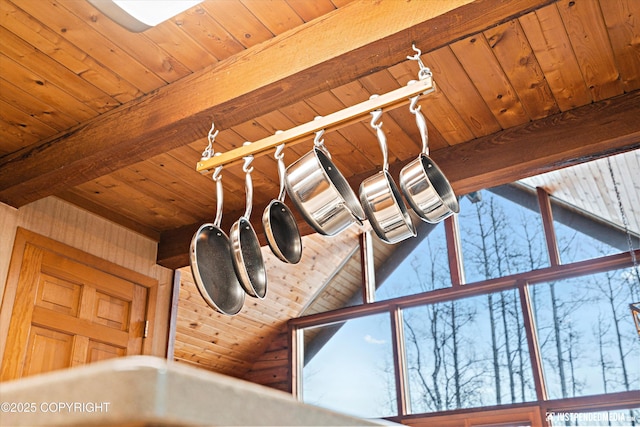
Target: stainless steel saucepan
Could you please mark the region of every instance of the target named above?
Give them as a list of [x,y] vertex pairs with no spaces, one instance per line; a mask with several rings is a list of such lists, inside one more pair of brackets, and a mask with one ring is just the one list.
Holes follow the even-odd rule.
[[213,175],[213,179],[216,183],[216,197],[217,207],[216,216],[213,224],[209,223],[204,224],[195,232],[190,245],[190,263],[191,269],[197,289],[207,304],[216,310],[227,315],[236,315],[241,309],[245,299],[245,293],[238,280],[229,254],[231,246],[227,235],[220,227],[222,219],[223,205],[223,187],[221,179],[222,166],[218,166]]
[[325,147],[322,137],[324,130],[315,133],[314,149],[287,167],[285,184],[289,196],[309,225],[319,233],[324,235],[333,236],[354,223],[361,225],[365,218],[365,214],[355,194],[344,177],[332,161],[329,152]]
[[251,177],[251,173],[253,169],[250,165],[253,160],[253,156],[246,156],[244,160],[243,170],[245,174],[246,208],[243,216],[238,219],[233,225],[230,232],[231,252],[234,267],[240,283],[248,295],[261,299],[266,296],[267,288],[267,276],[259,241],[253,226],[250,221],[253,199],[253,186]]
[[451,215],[459,212],[459,203],[448,180],[433,160],[429,158],[427,121],[417,105],[420,94],[410,99],[410,110],[415,116],[417,125],[422,139],[422,151],[417,159],[413,160],[401,170],[399,179],[402,191],[410,206],[422,220],[432,223],[437,223]]
[[281,260],[288,263],[295,264],[300,261],[302,253],[302,246],[301,239],[297,223],[290,209],[284,204],[285,192],[285,180],[286,170],[283,158],[284,143],[277,147],[274,157],[277,161],[280,186],[279,194],[277,199],[272,200],[263,212],[262,221],[266,239],[273,253]]
[[396,243],[416,235],[416,231],[400,193],[393,179],[388,171],[388,156],[386,138],[381,128],[383,122],[378,122],[382,114],[382,110],[371,111],[372,119],[370,124],[376,131],[377,136],[383,155],[383,169],[375,175],[366,179],[361,183],[359,193],[361,202],[373,229],[381,240],[391,244]]

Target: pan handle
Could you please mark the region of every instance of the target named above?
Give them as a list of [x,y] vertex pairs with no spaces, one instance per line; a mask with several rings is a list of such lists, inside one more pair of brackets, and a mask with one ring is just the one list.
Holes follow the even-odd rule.
[[375,110],[370,113],[372,115],[372,119],[370,123],[371,127],[375,129],[383,157],[383,171],[388,171],[388,153],[386,136],[382,130],[382,122],[379,121],[382,115],[382,111],[381,109]]
[[223,167],[218,165],[215,170],[213,175],[213,179],[216,184],[216,214],[214,222],[214,227],[219,228],[222,222],[223,204],[223,189],[221,172]]
[[[283,152],[286,144],[282,144],[278,146],[277,145],[274,157],[277,161],[278,172],[279,178],[280,187],[279,192],[278,199],[280,202],[284,202],[285,194],[285,181],[286,169],[283,158],[285,157]],[[281,131],[277,131],[276,133],[283,132]]]
[[[244,161],[243,170],[245,173],[245,180],[246,202],[246,207],[244,217],[249,220],[251,213],[252,209],[253,195],[253,188],[251,174],[254,168],[250,166],[254,159],[253,154],[249,156],[243,157]],[[249,142],[245,142],[244,145],[249,145]]]
[[422,152],[425,156],[429,156],[428,139],[428,133],[427,122],[425,117],[420,110],[421,110],[421,106],[417,105],[420,95],[410,98],[410,104],[409,109],[411,113],[415,115],[416,123],[419,130],[422,142]]

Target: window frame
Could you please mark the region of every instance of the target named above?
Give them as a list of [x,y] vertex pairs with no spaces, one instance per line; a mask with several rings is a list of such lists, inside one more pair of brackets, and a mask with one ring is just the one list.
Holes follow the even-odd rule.
[[459,229],[456,215],[445,219],[445,231],[450,271],[451,287],[381,301],[367,302],[366,295],[364,304],[292,319],[288,321],[290,368],[290,390],[295,398],[301,396],[302,386],[302,333],[304,328],[315,327],[375,314],[387,313],[391,319],[397,407],[397,416],[388,418],[395,421],[412,420],[418,417],[428,418],[486,411],[489,407],[469,408],[421,414],[411,414],[407,382],[406,352],[404,346],[402,310],[408,308],[516,289],[518,290],[535,389],[536,400],[524,403],[505,404],[490,408],[500,411],[533,406],[539,408],[541,425],[546,425],[545,416],[549,411],[590,410],[596,405],[600,410],[626,409],[640,406],[640,391],[636,390],[614,393],[549,400],[546,388],[529,291],[530,286],[555,280],[578,277],[618,269],[634,267],[633,259],[640,259],[640,249],[620,253],[566,264],[561,263],[554,229],[550,198],[547,192],[538,187],[536,194],[543,226],[550,265],[536,270],[465,284],[460,245]]

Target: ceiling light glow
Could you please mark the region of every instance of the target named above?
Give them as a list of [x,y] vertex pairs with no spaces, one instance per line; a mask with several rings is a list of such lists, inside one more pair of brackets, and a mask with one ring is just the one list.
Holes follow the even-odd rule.
[[144,31],[202,2],[204,0],[162,0],[158,1],[144,0],[87,0],[93,5],[106,15],[119,24],[131,31],[138,32]]

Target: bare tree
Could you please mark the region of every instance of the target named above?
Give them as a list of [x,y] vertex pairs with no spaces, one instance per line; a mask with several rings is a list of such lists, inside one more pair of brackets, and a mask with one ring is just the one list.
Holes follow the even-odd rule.
[[[474,346],[462,337],[461,332],[469,323],[475,321],[475,310],[460,302],[452,302],[433,304],[418,308],[418,312],[406,310],[404,314],[405,336],[407,347],[407,361],[411,382],[413,402],[427,410],[436,411],[465,407],[472,402],[479,387],[479,378],[474,366],[479,363],[472,352]],[[411,264],[415,279],[419,281],[421,289],[430,290],[441,286],[442,282],[448,282],[450,278],[435,267],[444,260],[440,257],[446,254],[438,254],[430,250],[431,256],[426,259],[413,259]],[[425,267],[425,260],[430,264]]]
[[563,398],[567,398],[567,391],[566,378],[564,370],[564,365],[563,350],[562,346],[563,342],[560,335],[561,327],[562,321],[561,323],[558,307],[558,302],[555,291],[555,283],[551,282],[549,285],[550,291],[550,301],[551,303],[553,320],[552,327],[555,336],[556,352],[556,361],[558,369],[561,388],[561,394]]
[[593,331],[598,344],[598,360],[597,365],[599,366],[603,385],[604,393],[608,393],[608,383],[607,374],[611,367],[611,363],[607,360],[604,349],[608,346],[608,344],[605,338],[608,334],[609,328],[605,321],[605,317],[599,312],[597,324],[597,330]]
[[626,313],[626,308],[631,297],[631,290],[623,280],[616,280],[616,276],[619,275],[619,271],[610,271],[599,276],[597,280],[593,280],[589,281],[589,287],[599,294],[606,302],[609,313],[606,318],[610,319],[610,324],[613,328],[614,333],[613,338],[617,351],[619,361],[618,365],[621,371],[622,384],[625,390],[630,390],[630,382],[627,365],[627,357],[632,347],[625,345],[625,337],[620,328],[621,322],[621,313]]

